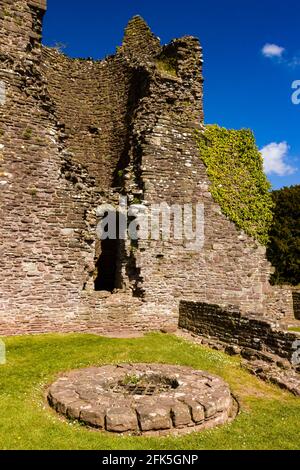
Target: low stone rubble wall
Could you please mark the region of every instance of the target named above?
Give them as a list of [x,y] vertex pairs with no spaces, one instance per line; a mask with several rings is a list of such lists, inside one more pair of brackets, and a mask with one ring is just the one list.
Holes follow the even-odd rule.
[[292,365],[297,366],[300,362],[300,335],[279,329],[279,324],[250,314],[245,315],[240,312],[238,308],[232,307],[225,308],[215,305],[190,301],[180,301],[179,325],[180,327],[200,336],[212,338],[228,344],[242,348],[249,348],[253,350],[275,355],[288,360]]

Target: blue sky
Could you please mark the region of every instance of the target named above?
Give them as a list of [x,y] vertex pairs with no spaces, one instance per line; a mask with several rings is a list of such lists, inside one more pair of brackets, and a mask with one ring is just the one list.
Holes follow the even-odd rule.
[[114,53],[116,46],[121,44],[124,29],[129,19],[136,14],[143,16],[155,34],[165,43],[174,38],[189,34],[199,37],[204,50],[205,106],[205,121],[231,128],[249,127],[254,131],[259,148],[263,149],[268,176],[274,188],[300,183],[300,105],[292,104],[292,83],[300,78],[300,41],[299,28],[300,6],[299,0],[286,0],[282,2],[267,0],[225,0],[204,1],[200,0],[115,0],[111,2],[99,0],[48,0],[48,8],[44,25],[44,44],[52,46],[56,43],[63,43],[66,47],[64,52],[73,57],[92,57],[98,59]]

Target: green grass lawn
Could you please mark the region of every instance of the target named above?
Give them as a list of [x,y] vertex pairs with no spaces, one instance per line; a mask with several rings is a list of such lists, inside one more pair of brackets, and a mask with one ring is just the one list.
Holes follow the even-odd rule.
[[[300,400],[281,390],[258,380],[240,367],[239,359],[195,345],[173,336],[158,334],[149,334],[143,338],[129,339],[111,339],[90,335],[46,335],[34,337],[5,338],[7,353],[7,364],[0,367],[0,400],[1,406],[0,429],[0,449],[93,449],[97,450],[126,449],[300,449]],[[232,391],[241,403],[241,413],[234,422],[216,429],[181,437],[148,438],[113,435],[86,428],[78,423],[68,422],[61,418],[45,403],[45,386],[55,380],[59,373],[73,369],[96,365],[121,362],[151,362],[181,364],[207,370],[221,376],[230,384]]]
[[288,329],[291,331],[300,332],[300,327],[292,327]]

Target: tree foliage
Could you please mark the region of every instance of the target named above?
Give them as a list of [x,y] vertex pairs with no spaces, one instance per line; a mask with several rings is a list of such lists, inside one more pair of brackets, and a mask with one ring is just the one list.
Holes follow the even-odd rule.
[[272,197],[275,204],[274,213],[274,218],[270,233],[270,242],[267,251],[268,258],[275,268],[275,273],[272,277],[272,282],[278,284],[288,283],[294,285],[300,284],[300,185],[290,187],[286,187],[272,193]]

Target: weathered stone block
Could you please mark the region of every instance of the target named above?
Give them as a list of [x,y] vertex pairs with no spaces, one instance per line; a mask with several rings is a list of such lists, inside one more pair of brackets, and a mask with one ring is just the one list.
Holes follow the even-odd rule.
[[217,405],[213,398],[211,399],[205,396],[203,397],[199,397],[199,396],[196,398],[200,405],[202,405],[204,409],[205,419],[209,419],[213,417],[217,412]]
[[159,405],[155,407],[155,409],[151,406],[145,406],[137,407],[136,411],[138,415],[140,426],[142,431],[161,430],[169,429],[172,427],[171,412],[170,407],[162,407]]
[[173,421],[175,427],[187,426],[188,425],[192,422],[191,417],[191,415],[189,407],[183,403],[179,403],[174,406],[173,406],[171,410],[171,414]]
[[138,428],[137,416],[135,412],[127,408],[109,408],[106,413],[106,427],[107,431],[115,432],[119,433],[131,431],[136,431]]
[[66,416],[70,419],[78,420],[80,416],[80,414],[82,407],[82,402],[80,401],[75,401],[71,403],[67,406]]
[[105,417],[106,413],[104,412],[106,411],[103,407],[92,406],[92,408],[88,410],[82,410],[80,413],[80,420],[98,428],[104,428],[105,426]]
[[185,397],[184,402],[190,408],[193,421],[197,424],[204,422],[205,418],[205,416],[204,407],[194,399],[192,398],[186,398]]

